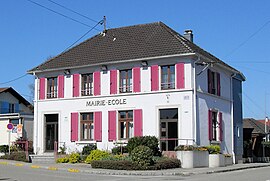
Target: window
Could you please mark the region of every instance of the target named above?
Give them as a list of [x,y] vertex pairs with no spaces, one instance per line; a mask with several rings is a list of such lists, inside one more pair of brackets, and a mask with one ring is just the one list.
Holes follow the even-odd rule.
[[54,78],[48,78],[47,81],[47,98],[57,98],[57,77],[52,77]]
[[80,125],[81,139],[82,140],[93,140],[94,138],[94,126],[93,117],[93,113],[81,113]]
[[208,93],[220,96],[220,74],[218,72],[214,72],[209,69],[208,70]]
[[130,111],[119,111],[119,125],[118,123],[119,127],[119,138],[122,139],[128,139],[132,137],[133,137],[134,134],[132,133],[134,132],[133,125],[133,112],[132,110]]
[[217,118],[217,112],[212,112],[212,117],[211,115],[212,119],[212,140],[214,141],[218,141],[217,139],[218,131],[218,126],[219,128],[218,124],[219,126]]
[[161,89],[163,90],[170,89],[174,89],[175,87],[175,65],[169,65],[165,66],[161,66]]
[[130,69],[126,70],[120,70],[120,83],[119,92],[122,93],[132,92],[132,70]]
[[15,104],[10,103],[9,106],[9,113],[15,113]]
[[83,74],[82,76],[81,91],[81,95],[84,96],[92,96],[93,94],[93,74]]

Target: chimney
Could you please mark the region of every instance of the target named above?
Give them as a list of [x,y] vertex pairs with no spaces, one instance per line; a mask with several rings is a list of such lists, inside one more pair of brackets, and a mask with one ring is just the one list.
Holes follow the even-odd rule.
[[193,42],[193,35],[192,30],[188,29],[187,31],[186,29],[183,36],[190,41]]

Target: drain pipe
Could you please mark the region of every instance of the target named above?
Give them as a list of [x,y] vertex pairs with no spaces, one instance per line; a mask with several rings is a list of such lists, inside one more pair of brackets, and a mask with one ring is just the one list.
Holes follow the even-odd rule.
[[39,154],[38,153],[38,133],[37,135],[38,131],[38,100],[37,98],[38,94],[38,90],[37,81],[38,77],[36,75],[34,71],[33,74],[35,78],[35,85],[34,89],[35,87],[34,103],[34,127],[35,125],[34,129],[35,133],[34,132],[35,144],[35,155]]

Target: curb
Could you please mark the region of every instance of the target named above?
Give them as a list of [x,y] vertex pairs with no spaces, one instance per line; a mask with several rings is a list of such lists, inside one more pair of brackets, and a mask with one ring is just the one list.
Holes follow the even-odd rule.
[[209,171],[210,170],[200,171],[198,169],[197,173],[196,171],[187,170],[179,171],[168,170],[150,171],[135,171],[117,170],[97,169],[91,169],[89,168],[85,169],[70,167],[65,168],[61,167],[50,166],[34,165],[30,163],[20,163],[12,162],[0,161],[0,165],[11,165],[19,167],[25,166],[26,167],[34,169],[44,169],[52,171],[63,171],[73,173],[86,173],[90,174],[111,175],[124,175],[145,176],[187,176],[203,174],[209,174],[220,173],[236,171],[241,170],[252,169],[257,168],[270,167],[270,164],[260,165],[243,166],[243,167],[232,168],[224,167],[224,169],[213,170]]

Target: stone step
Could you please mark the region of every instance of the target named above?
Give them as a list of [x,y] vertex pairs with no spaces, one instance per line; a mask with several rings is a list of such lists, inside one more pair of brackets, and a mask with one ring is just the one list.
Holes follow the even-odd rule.
[[55,157],[52,155],[29,155],[30,159],[30,162],[35,164],[48,163],[48,164],[55,163]]

